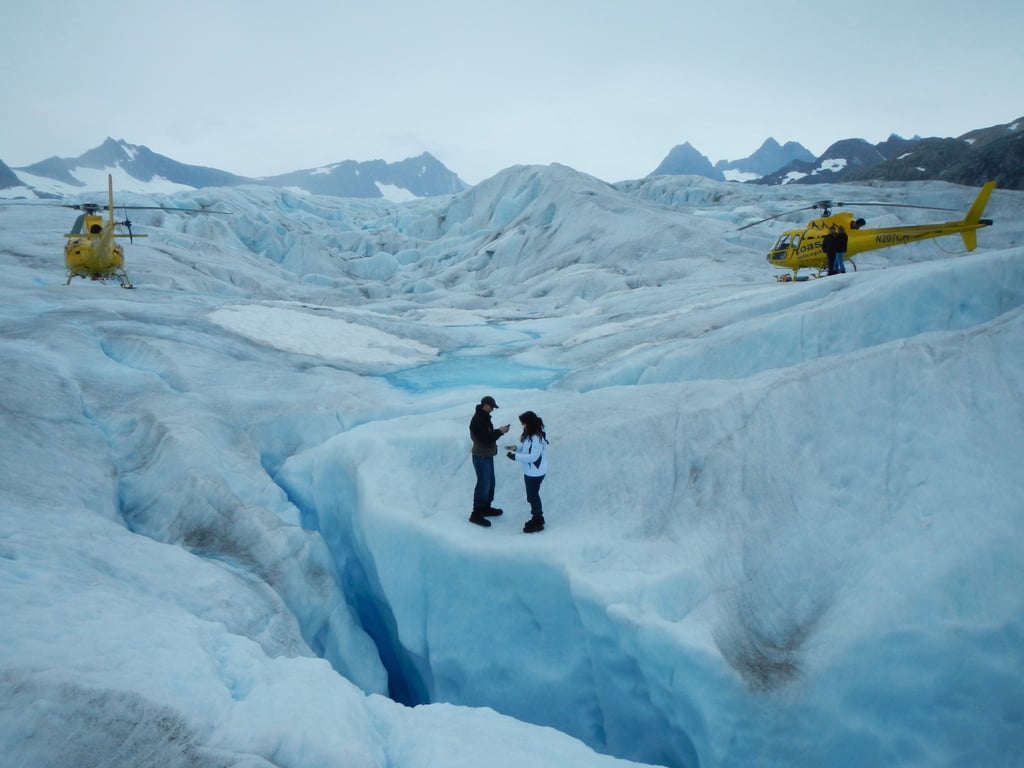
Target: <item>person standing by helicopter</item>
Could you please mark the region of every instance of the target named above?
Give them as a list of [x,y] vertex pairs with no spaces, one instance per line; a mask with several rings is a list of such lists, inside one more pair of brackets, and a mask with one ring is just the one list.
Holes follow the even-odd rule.
[[834,260],[835,274],[845,274],[846,271],[844,261],[846,255],[848,244],[848,237],[846,232],[840,224],[839,226],[834,227],[835,231],[834,247],[835,251]]
[[837,247],[837,229],[834,224],[830,226],[829,231],[823,238],[821,242],[821,247],[826,256],[827,262],[827,274],[830,276],[836,274],[836,270],[835,266]]

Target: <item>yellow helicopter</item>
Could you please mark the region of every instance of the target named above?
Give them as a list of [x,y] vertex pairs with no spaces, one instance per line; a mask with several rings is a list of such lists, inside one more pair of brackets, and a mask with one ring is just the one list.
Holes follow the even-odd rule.
[[768,217],[739,228],[741,230],[802,210],[822,210],[822,216],[812,220],[802,229],[789,230],[781,234],[765,257],[776,268],[789,270],[793,273],[775,277],[781,282],[808,279],[797,275],[801,269],[811,270],[813,277],[819,277],[827,270],[827,257],[822,248],[822,240],[832,226],[840,227],[847,233],[848,241],[844,262],[857,270],[850,258],[864,252],[960,233],[967,251],[973,251],[977,246],[976,230],[992,225],[992,220],[980,218],[996,183],[990,180],[982,188],[964,219],[934,224],[873,228],[863,228],[864,219],[855,219],[853,214],[848,212],[833,213],[831,209],[848,205],[863,206],[907,207],[931,210],[953,210],[926,206],[880,203],[849,203],[821,201],[802,208]]
[[[108,218],[104,220],[98,203],[67,204],[53,203],[46,204],[83,211],[76,219],[71,231],[63,236],[68,239],[65,246],[66,286],[75,277],[88,278],[95,281],[117,280],[122,288],[134,288],[124,268],[124,252],[122,246],[115,241],[120,238],[148,237],[144,234],[134,234],[131,229],[132,222],[126,217],[124,221],[116,221],[114,217],[113,183],[112,176],[108,173]],[[207,209],[174,208],[162,206],[121,206],[125,210],[162,210],[174,212],[201,213],[229,213]],[[115,232],[115,227],[124,227],[128,230],[125,234]]]

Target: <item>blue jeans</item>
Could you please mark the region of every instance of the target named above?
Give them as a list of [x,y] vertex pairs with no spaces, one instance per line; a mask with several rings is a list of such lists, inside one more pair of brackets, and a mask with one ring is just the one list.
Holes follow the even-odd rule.
[[495,478],[493,457],[485,457],[473,455],[472,461],[476,476],[476,485],[474,490],[473,509],[476,510],[489,508],[493,501],[495,489]]
[[835,271],[838,273],[845,273],[846,271],[844,261],[845,256],[845,252],[835,253]]
[[539,491],[544,476],[533,477],[524,475],[524,479],[526,490],[526,496],[531,508],[531,515],[535,517],[543,515],[542,503],[540,498]]

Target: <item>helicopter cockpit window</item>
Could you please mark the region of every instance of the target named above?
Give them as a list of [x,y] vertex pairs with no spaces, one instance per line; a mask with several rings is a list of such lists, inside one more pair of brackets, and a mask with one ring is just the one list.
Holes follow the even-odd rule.
[[770,257],[773,260],[781,260],[785,259],[788,251],[791,246],[795,247],[799,242],[800,236],[787,233],[780,236],[776,243],[771,250]]

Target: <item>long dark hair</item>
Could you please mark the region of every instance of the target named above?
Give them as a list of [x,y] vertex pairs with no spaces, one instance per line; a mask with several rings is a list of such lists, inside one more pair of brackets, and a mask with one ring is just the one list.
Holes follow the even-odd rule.
[[538,415],[531,411],[527,411],[519,415],[519,419],[523,426],[523,432],[520,440],[525,440],[530,437],[539,435],[546,444],[547,441],[543,421]]

